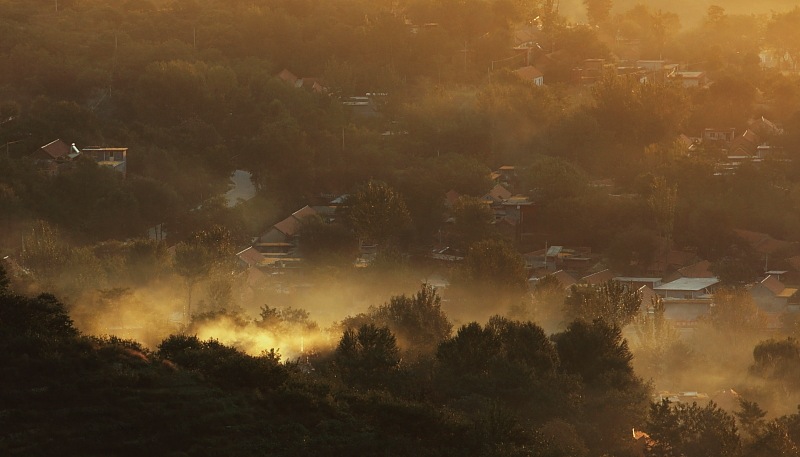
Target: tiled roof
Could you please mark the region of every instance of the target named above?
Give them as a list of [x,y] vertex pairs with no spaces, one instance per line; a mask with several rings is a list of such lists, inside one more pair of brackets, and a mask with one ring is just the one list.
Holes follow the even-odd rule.
[[791,247],[791,243],[783,240],[778,240],[765,233],[751,231],[739,229],[734,229],[734,233],[745,241],[758,252],[764,254],[774,254],[774,253]]
[[776,277],[772,275],[769,275],[761,281],[761,285],[762,285],[772,292],[776,296],[781,294],[786,288],[784,284]]
[[261,265],[260,264],[264,261],[264,257],[261,253],[251,246],[241,252],[237,253],[237,257],[250,267]]
[[582,283],[593,285],[601,284],[610,280],[616,276],[608,269],[606,269],[586,276],[581,279]]
[[290,216],[274,225],[274,228],[278,230],[287,236],[294,236],[300,228],[300,223],[301,219],[318,214],[314,209],[307,205],[296,211]]
[[292,73],[292,72],[287,69],[284,69],[276,76],[280,79],[290,84],[295,85],[296,85],[299,78]]
[[54,159],[56,159],[68,156],[71,151],[71,146],[59,139],[57,139],[48,144],[41,147],[40,149]]
[[487,196],[496,201],[506,200],[512,196],[511,192],[501,185],[497,183],[487,194]]
[[535,79],[543,77],[543,73],[533,66],[526,66],[513,71],[521,78],[530,81],[536,80]]
[[576,280],[568,273],[562,270],[558,270],[551,275],[556,278],[560,283],[566,289],[570,287],[575,284],[576,284]]

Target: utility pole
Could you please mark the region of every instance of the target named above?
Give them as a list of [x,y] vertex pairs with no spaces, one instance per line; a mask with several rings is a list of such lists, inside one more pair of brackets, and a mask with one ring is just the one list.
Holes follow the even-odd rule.
[[118,42],[118,36],[115,32],[114,41],[114,49],[112,59],[112,67],[110,76],[109,87],[109,98],[114,94],[112,94],[113,88],[114,76],[116,69],[117,60]]
[[464,74],[466,77],[467,67],[467,54],[468,50],[467,45],[467,41],[465,41],[464,44],[464,49],[459,52],[463,52],[464,56],[464,60],[463,63],[464,69],[463,67]]

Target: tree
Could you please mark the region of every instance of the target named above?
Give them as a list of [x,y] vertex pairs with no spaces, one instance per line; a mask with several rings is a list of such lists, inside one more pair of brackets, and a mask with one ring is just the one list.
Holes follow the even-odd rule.
[[9,292],[10,279],[7,274],[5,267],[0,263],[0,295],[3,295]]
[[704,408],[694,403],[690,405],[683,403],[672,404],[667,400],[651,405],[646,427],[653,444],[647,448],[646,455],[654,457],[704,457],[708,456],[737,457],[741,455],[741,445],[734,418],[711,401]]
[[453,207],[452,212],[455,222],[452,229],[454,238],[452,243],[460,248],[465,248],[485,239],[490,238],[493,234],[494,213],[486,202],[476,197],[464,196],[460,196]]
[[581,384],[582,405],[582,433],[590,447],[614,455],[629,444],[631,428],[643,422],[651,388],[636,375],[631,364],[633,357],[619,328],[602,320],[598,319],[590,323],[582,320],[571,322],[565,331],[552,337],[564,373],[577,378]]
[[25,266],[33,271],[42,280],[46,283],[52,283],[56,278],[67,261],[70,253],[69,248],[64,245],[58,229],[47,222],[41,220],[36,222],[29,235],[23,238],[22,262]]
[[337,209],[337,213],[342,219],[345,225],[349,227],[356,233],[360,240],[365,242],[383,244],[390,241],[397,241],[408,228],[411,222],[408,210],[402,197],[393,188],[382,182],[372,180],[358,188],[346,198],[344,204]]
[[[636,358],[634,362],[640,374],[645,377],[649,376],[661,383],[666,383],[665,377],[674,380],[676,376],[687,369],[692,353],[689,347],[679,339],[677,331],[671,322],[664,317],[665,307],[661,297],[653,297],[649,305],[636,315],[632,323],[637,337],[634,351]],[[676,361],[683,364],[683,366],[676,366]]]
[[[215,281],[222,281],[229,280],[231,272],[234,268],[233,245],[229,231],[222,226],[215,226],[210,229],[194,233],[188,241],[179,243],[176,247],[173,264],[175,271],[185,279],[187,286],[187,300],[184,310],[184,318],[187,324],[191,317],[192,295],[194,286],[201,280],[216,272]],[[216,298],[224,298],[225,290],[229,288],[225,284],[217,283],[215,293],[223,293]]]
[[613,0],[582,0],[587,10],[587,16],[590,24],[597,25],[604,25],[610,20],[610,12],[613,4]]
[[[784,456],[797,457],[800,453],[800,414],[796,413],[779,417],[760,426],[758,433],[746,447],[744,455],[755,457],[761,457]],[[756,406],[755,417],[759,417],[755,423],[764,422],[760,418],[761,409]]]
[[714,304],[706,319],[712,327],[725,337],[730,345],[738,347],[744,344],[746,340],[755,336],[766,328],[766,316],[757,306],[748,292],[742,289],[721,288],[714,293]]
[[800,385],[800,343],[796,338],[789,337],[785,340],[779,340],[771,339],[758,343],[753,350],[753,363],[750,367],[750,372],[762,378],[776,382],[784,395],[797,390]]
[[611,76],[602,79],[593,86],[594,105],[592,111],[599,124],[615,135],[615,139],[621,143],[640,147],[670,139],[674,133],[680,130],[688,115],[684,93],[681,88],[659,83],[640,84],[637,79],[620,76]]
[[552,336],[562,368],[565,372],[579,376],[584,383],[600,387],[604,386],[622,388],[640,382],[635,376],[631,363],[633,356],[629,350],[627,341],[623,337],[619,328],[603,320],[597,319],[592,322],[577,320],[570,323],[565,331]]
[[650,194],[647,200],[647,204],[653,215],[654,221],[660,232],[660,235],[667,239],[668,249],[670,246],[674,227],[675,211],[677,200],[677,185],[669,185],[664,177],[656,177],[653,181]]
[[50,294],[41,294],[33,298],[25,297],[10,293],[0,294],[0,334],[11,337],[7,342],[24,343],[20,338],[33,339],[52,342],[76,337],[80,334],[74,326],[72,321],[63,304],[57,298]]
[[372,324],[364,324],[356,330],[346,329],[341,338],[334,354],[334,362],[335,368],[345,382],[363,387],[385,387],[392,375],[399,367],[400,361],[399,352],[394,335],[387,327],[377,327]]
[[179,335],[171,335],[158,345],[158,355],[168,359],[187,369],[199,372],[221,385],[236,388],[270,390],[279,386],[288,378],[288,373],[285,367],[280,364],[280,357],[274,350],[266,351],[258,356],[251,356],[213,339],[202,341],[195,336]]
[[[773,12],[773,16],[770,22],[766,27],[766,38],[768,42],[775,46],[781,54],[788,54],[792,62],[796,62],[800,56],[800,15],[800,7],[796,6],[793,10],[783,13],[777,13]],[[783,62],[787,67],[789,62]]]
[[187,300],[183,311],[185,323],[188,323],[191,316],[192,296],[193,289],[197,282],[208,274],[212,266],[214,257],[208,248],[199,243],[187,243],[183,242],[178,244],[175,249],[174,262],[174,268],[179,275],[183,276],[186,282],[187,290]]
[[747,437],[752,441],[758,437],[763,435],[766,427],[766,422],[764,419],[766,412],[756,403],[739,397],[739,410],[734,413],[739,422],[741,428]]
[[614,280],[610,280],[599,285],[573,285],[568,296],[564,299],[564,313],[568,320],[581,320],[590,321],[601,319],[612,325],[622,328],[629,324],[640,310],[642,297],[640,291],[631,289],[626,285]]
[[327,265],[334,266],[351,266],[359,254],[358,242],[353,233],[339,223],[327,223],[318,216],[311,216],[302,219],[298,233],[300,245],[304,258],[313,264],[323,266]]
[[310,313],[302,308],[284,307],[280,308],[263,305],[260,310],[259,315],[259,319],[255,321],[256,326],[269,330],[276,334],[284,334],[297,331],[306,332],[318,330],[319,327],[317,323],[310,319]]
[[523,188],[535,192],[537,197],[546,202],[560,198],[575,197],[586,191],[588,179],[582,171],[569,161],[564,159],[547,157],[536,161],[524,170],[522,174]]
[[441,308],[441,298],[437,293],[434,287],[428,284],[423,284],[416,294],[409,297],[405,295],[393,296],[389,302],[371,311],[371,316],[374,321],[391,329],[404,345],[422,354],[430,354],[434,353],[439,344],[451,335],[452,325]]
[[504,406],[523,417],[540,421],[556,415],[559,408],[563,411],[569,404],[568,395],[570,383],[559,381],[558,374],[559,361],[555,349],[541,327],[529,322],[514,321],[494,315],[484,327],[475,322],[462,326],[454,337],[445,341],[439,346],[436,356],[440,366],[437,375],[439,389],[447,396],[457,398],[474,396],[485,397],[503,402]]
[[503,287],[515,292],[523,292],[527,287],[527,275],[523,258],[510,246],[504,242],[495,240],[484,240],[471,245],[464,260],[463,267],[464,279],[470,284],[479,286],[498,287]]
[[550,330],[562,325],[563,317],[562,308],[566,295],[566,290],[558,279],[553,275],[546,275],[534,283],[531,292],[531,310],[526,304],[512,308],[512,312],[520,314],[521,316],[534,321],[546,329]]

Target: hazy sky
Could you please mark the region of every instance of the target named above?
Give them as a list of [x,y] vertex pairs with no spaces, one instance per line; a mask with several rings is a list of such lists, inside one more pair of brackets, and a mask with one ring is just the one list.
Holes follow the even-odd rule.
[[[627,10],[639,3],[643,3],[652,9],[656,10],[660,9],[677,13],[681,16],[681,22],[684,27],[693,26],[704,17],[709,6],[716,5],[723,7],[730,14],[768,14],[772,11],[784,12],[793,8],[799,4],[796,0],[769,0],[755,3],[751,0],[718,0],[714,1],[700,0],[650,0],[646,1],[636,0],[614,0],[613,15]],[[559,11],[571,21],[576,22],[586,21],[585,8],[582,0],[560,0]]]

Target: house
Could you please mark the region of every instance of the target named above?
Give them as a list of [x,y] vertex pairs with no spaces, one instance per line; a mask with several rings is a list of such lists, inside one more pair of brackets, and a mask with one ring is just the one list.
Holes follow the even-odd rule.
[[645,84],[649,82],[648,76],[648,72],[642,68],[634,66],[617,66],[615,70],[617,76],[622,76],[630,79],[634,79],[641,84]]
[[578,281],[582,284],[595,285],[602,284],[610,280],[614,279],[615,275],[608,269],[604,269],[604,270],[593,273],[582,278]]
[[290,71],[284,68],[276,77],[278,79],[295,88],[303,88],[315,93],[327,93],[328,89],[322,83],[321,79],[314,77],[298,77]]
[[793,246],[793,243],[787,241],[775,239],[768,234],[740,229],[734,229],[734,234],[743,240],[757,252],[767,256],[774,255],[787,250]]
[[723,129],[713,128],[704,128],[702,135],[702,142],[722,142],[726,144],[730,143],[734,140],[735,136],[735,128],[727,128]]
[[516,176],[516,170],[515,166],[509,165],[505,165],[500,167],[497,171],[500,175],[500,179],[506,182],[512,181]]
[[528,197],[521,195],[513,195],[502,202],[501,204],[506,217],[508,217],[516,222],[530,224],[533,220],[533,204]]
[[664,318],[672,323],[680,333],[689,333],[697,324],[700,319],[709,313],[712,305],[712,299],[710,298],[686,299],[663,299],[664,311]]
[[707,84],[707,80],[705,72],[699,71],[676,71],[670,75],[670,78],[680,82],[684,88],[701,87],[705,87]]
[[43,146],[31,153],[31,158],[36,161],[44,161],[67,160],[71,159],[70,155],[74,154],[76,155],[80,153],[72,148],[74,148],[74,144],[71,146],[60,139],[57,139]]
[[646,268],[647,274],[653,277],[659,276],[664,277],[670,273],[698,261],[697,255],[692,252],[678,250],[669,248],[667,240],[662,239],[658,248],[653,256],[653,261]]
[[666,62],[663,60],[637,60],[635,63],[636,67],[641,68],[648,72],[660,72],[664,70]]
[[757,155],[759,143],[759,139],[755,132],[748,129],[739,137],[734,139],[730,144],[728,151],[728,158],[737,157],[753,157]]
[[342,105],[348,107],[349,109],[354,115],[365,118],[372,118],[379,117],[381,114],[376,100],[368,95],[363,96],[353,96],[347,97],[342,100]]
[[118,147],[108,147],[93,146],[80,149],[80,154],[90,158],[100,166],[110,168],[115,171],[122,173],[123,177],[126,177],[127,169],[127,156],[128,148]]
[[317,211],[307,205],[293,213],[288,217],[272,226],[273,227],[260,237],[260,241],[263,243],[288,242],[293,243],[296,235],[299,230],[301,220],[306,217],[317,215]]
[[794,288],[788,288],[780,281],[778,277],[771,275],[767,275],[764,279],[757,283],[748,286],[748,292],[758,307],[767,312],[781,312],[786,311],[790,300],[793,300],[797,294],[798,289]]
[[64,169],[74,166],[73,162],[80,157],[85,157],[92,160],[100,166],[110,168],[121,173],[125,178],[127,171],[127,154],[128,148],[91,146],[82,149],[78,149],[74,143],[70,145],[61,140],[57,139],[34,151],[30,156],[45,172],[51,175],[56,175]]
[[696,151],[698,147],[699,140],[691,138],[684,134],[680,134],[676,139],[676,143],[682,148],[684,153],[690,153]]
[[326,86],[324,86],[320,78],[310,77],[300,78],[300,87],[310,91],[318,94],[322,94],[327,93],[328,90]]
[[39,168],[47,174],[53,176],[59,173],[60,168],[65,164],[72,161],[72,159],[80,155],[80,151],[76,148],[74,144],[69,145],[60,139],[56,139],[32,152],[29,157],[36,163]]
[[652,287],[647,285],[643,285],[636,289],[639,294],[641,298],[641,307],[648,309],[655,300],[657,300],[659,296],[655,292]]
[[515,74],[523,80],[534,84],[537,86],[542,86],[544,82],[544,77],[543,73],[534,66],[529,65],[513,71]]
[[499,204],[508,199],[512,197],[512,193],[510,191],[500,184],[497,184],[486,194],[481,199],[491,204]]
[[301,79],[299,78],[290,71],[284,68],[277,76],[277,78],[286,83],[294,87],[300,87]]
[[563,270],[559,270],[551,274],[558,281],[566,291],[578,282],[568,273]]
[[781,135],[783,134],[783,130],[771,121],[762,116],[758,119],[756,119],[749,122],[749,129],[753,131],[760,138],[769,138]]
[[252,246],[237,253],[236,256],[238,258],[241,265],[247,268],[263,266],[265,260],[263,254],[256,249]]
[[718,278],[682,278],[655,287],[654,291],[664,299],[690,299],[709,298],[713,292],[714,288],[720,282]]
[[613,278],[613,280],[626,285],[630,288],[638,290],[646,286],[651,290],[656,287],[662,284],[662,278],[644,277],[628,277],[618,276]]

